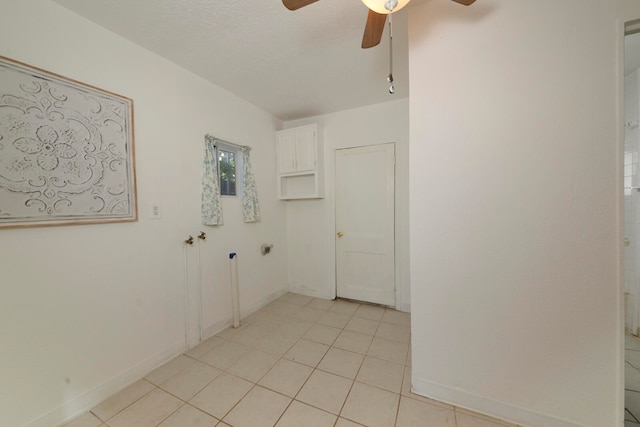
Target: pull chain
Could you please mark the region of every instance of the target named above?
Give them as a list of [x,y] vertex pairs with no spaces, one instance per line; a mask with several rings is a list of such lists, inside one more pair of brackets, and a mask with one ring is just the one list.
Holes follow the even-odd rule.
[[390,71],[387,80],[390,85],[389,88],[389,93],[394,95],[395,89],[393,83],[394,82],[393,75],[393,55],[392,32],[392,12],[389,16],[389,55]]

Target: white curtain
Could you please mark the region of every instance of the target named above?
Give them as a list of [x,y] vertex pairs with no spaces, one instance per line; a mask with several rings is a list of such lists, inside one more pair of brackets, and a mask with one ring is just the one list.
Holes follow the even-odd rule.
[[243,156],[243,200],[242,198],[243,216],[244,222],[255,222],[260,221],[261,218],[255,178],[251,167],[250,156],[251,147],[245,146],[241,146],[241,152]]
[[202,223],[205,225],[223,225],[223,220],[220,191],[218,169],[217,152],[216,154],[215,139],[210,135],[205,135],[205,152],[203,168],[202,185],[202,203],[201,207]]

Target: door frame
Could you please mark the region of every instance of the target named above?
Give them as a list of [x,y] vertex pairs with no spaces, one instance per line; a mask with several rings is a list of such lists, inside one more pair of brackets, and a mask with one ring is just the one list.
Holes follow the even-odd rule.
[[[640,293],[638,288],[639,284],[635,283],[634,293],[630,292],[626,293],[627,274],[626,249],[626,239],[629,237],[634,248],[633,253],[634,263],[638,262],[638,258],[640,254],[640,250],[637,245],[638,237],[640,233],[636,226],[633,230],[634,234],[630,236],[625,235],[627,231],[626,224],[628,219],[626,212],[626,198],[624,195],[622,202],[623,206],[622,210],[621,233],[624,237],[625,242],[622,251],[622,275],[623,279],[621,285],[623,290],[622,311],[624,319],[623,323],[625,331],[627,330],[627,321],[628,309],[630,309],[632,318],[629,328],[634,336],[639,336],[640,322]],[[624,171],[626,144],[626,77],[624,74],[627,58],[625,54],[626,50],[627,36],[640,33],[640,20],[632,20],[624,23],[623,47],[622,84],[622,108],[621,113],[624,124],[624,129],[622,132],[621,155],[622,159],[619,163]],[[632,186],[630,197],[632,205],[636,205],[636,199],[640,194],[632,187],[637,184],[632,181],[631,186]],[[633,212],[637,216],[640,212]],[[628,295],[628,301],[626,295]]]
[[394,141],[385,142],[368,144],[359,144],[351,146],[344,146],[333,148],[333,163],[334,167],[333,176],[333,182],[332,213],[333,232],[332,236],[333,246],[334,282],[331,291],[331,299],[337,299],[337,264],[336,260],[337,254],[336,241],[335,237],[336,233],[336,210],[337,176],[336,159],[338,150],[343,150],[391,144],[394,149],[394,248],[394,277],[395,299],[395,309],[401,311],[405,307],[402,307],[401,265],[400,262],[401,258],[399,241],[401,228],[400,201],[400,190],[399,186],[400,180],[398,164],[399,148],[401,145]]

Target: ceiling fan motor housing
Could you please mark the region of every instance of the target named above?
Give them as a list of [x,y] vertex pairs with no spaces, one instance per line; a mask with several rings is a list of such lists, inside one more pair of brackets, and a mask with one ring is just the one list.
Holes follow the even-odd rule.
[[371,10],[377,13],[386,15],[398,11],[408,4],[410,0],[362,0],[365,5]]
[[398,0],[389,0],[385,2],[385,9],[386,9],[390,12],[391,12],[396,8],[398,4]]

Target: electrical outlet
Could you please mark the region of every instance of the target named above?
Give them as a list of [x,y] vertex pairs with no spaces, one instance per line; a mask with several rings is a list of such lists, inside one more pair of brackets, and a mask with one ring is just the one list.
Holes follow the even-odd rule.
[[151,214],[151,219],[161,219],[161,209],[159,204],[154,204],[152,205]]

